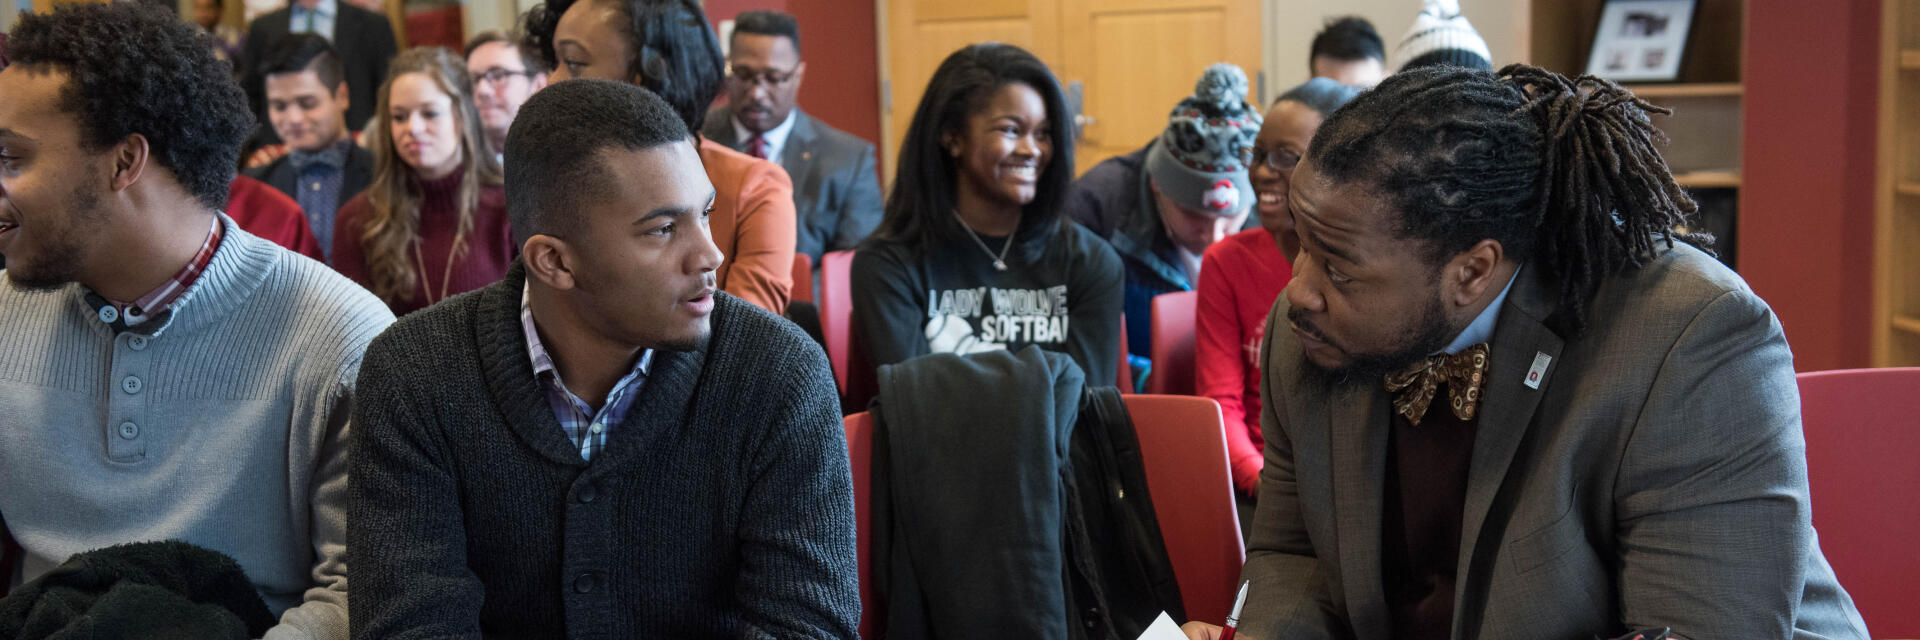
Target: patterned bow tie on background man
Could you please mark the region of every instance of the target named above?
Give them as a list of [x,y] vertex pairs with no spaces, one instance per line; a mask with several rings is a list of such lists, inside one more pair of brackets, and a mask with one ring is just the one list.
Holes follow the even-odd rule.
[[1396,412],[1407,418],[1413,426],[1419,425],[1437,391],[1438,386],[1444,382],[1448,387],[1452,411],[1462,421],[1473,420],[1480,398],[1481,387],[1488,366],[1489,348],[1488,343],[1479,343],[1454,354],[1436,354],[1412,365],[1402,372],[1387,375],[1385,381],[1387,390],[1395,394],[1394,403]]

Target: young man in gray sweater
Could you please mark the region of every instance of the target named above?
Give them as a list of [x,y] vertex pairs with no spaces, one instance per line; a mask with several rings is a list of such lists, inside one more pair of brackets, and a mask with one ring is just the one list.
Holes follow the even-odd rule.
[[24,551],[23,574],[0,580],[32,579],[82,551],[128,542],[178,538],[237,559],[279,621],[267,639],[345,639],[347,632],[345,525],[347,420],[357,366],[368,342],[393,319],[381,302],[326,267],[244,232],[223,214],[241,138],[252,125],[243,94],[192,27],[165,10],[139,3],[78,3],[20,17],[8,45],[14,64],[0,72],[0,252],[8,261],[0,282],[0,517]]
[[684,123],[657,95],[629,84],[575,79],[550,86],[525,103],[509,132],[505,153],[508,208],[522,257],[503,281],[407,316],[373,342],[362,370],[355,412],[349,540],[354,556],[353,635],[364,638],[853,638],[859,615],[852,482],[834,383],[820,347],[794,325],[714,288],[721,259],[706,222],[715,195]]

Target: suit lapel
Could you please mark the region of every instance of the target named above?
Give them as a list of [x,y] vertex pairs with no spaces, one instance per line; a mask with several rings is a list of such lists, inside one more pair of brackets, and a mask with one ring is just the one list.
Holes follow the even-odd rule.
[[[811,164],[814,151],[813,144],[816,138],[816,132],[809,117],[797,108],[793,111],[794,123],[778,160],[779,164],[788,169],[789,174],[799,173]],[[792,180],[797,184],[801,181],[796,178]]]
[[744,141],[739,140],[733,125],[732,109],[730,105],[720,107],[710,112],[703,133],[708,139],[734,150],[744,152]]
[[1333,452],[1333,510],[1336,520],[1336,538],[1349,619],[1359,640],[1385,640],[1389,634],[1381,568],[1381,537],[1385,459],[1390,401],[1381,383],[1362,383],[1333,390],[1328,407],[1328,430]]
[[[1464,612],[1484,607],[1484,591],[1466,592],[1476,580],[1483,584],[1487,576],[1470,576],[1483,526],[1540,402],[1552,380],[1552,373],[1561,366],[1560,356],[1565,342],[1543,323],[1551,307],[1545,285],[1537,277],[1537,268],[1527,267],[1521,272],[1499,318],[1492,338],[1488,377],[1483,383],[1481,412],[1471,459],[1462,518],[1461,548],[1458,557],[1452,637],[1463,638]],[[1543,354],[1547,359],[1537,389],[1527,386],[1526,380]]]

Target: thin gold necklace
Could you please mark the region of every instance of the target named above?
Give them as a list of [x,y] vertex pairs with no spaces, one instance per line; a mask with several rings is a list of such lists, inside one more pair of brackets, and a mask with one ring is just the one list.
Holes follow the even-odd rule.
[[443,275],[442,285],[439,298],[435,299],[427,279],[427,266],[421,248],[422,241],[417,238],[413,244],[414,254],[420,265],[423,294],[427,297],[426,302],[429,307],[440,300],[445,300],[450,286],[451,272],[455,259],[455,252],[459,245],[459,238],[455,239],[454,249],[450,249]]

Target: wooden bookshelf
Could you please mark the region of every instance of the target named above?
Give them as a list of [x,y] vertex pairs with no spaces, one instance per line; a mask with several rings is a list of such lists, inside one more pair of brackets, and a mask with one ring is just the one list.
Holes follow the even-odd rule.
[[1920,366],[1920,146],[1920,82],[1920,0],[1887,0],[1883,3],[1881,82],[1879,124],[1880,147],[1876,175],[1876,188],[1873,333],[1873,364],[1877,366]]
[[1744,85],[1736,82],[1717,83],[1649,84],[1630,84],[1625,86],[1638,96],[1652,101],[1661,98],[1741,97],[1744,92]]
[[[1653,122],[1670,139],[1662,152],[1679,185],[1692,191],[1702,206],[1701,216],[1690,226],[1716,234],[1723,242],[1722,259],[1737,269],[1737,191],[1741,185],[1745,86],[1742,78],[1746,4],[1745,0],[1699,0],[1676,82],[1668,83],[1625,83],[1626,87],[1650,103],[1673,110],[1671,115],[1653,117]],[[1570,76],[1584,73],[1606,0],[1527,0],[1529,12],[1528,62]]]
[[1696,172],[1675,173],[1674,178],[1680,186],[1688,188],[1736,188],[1740,187],[1741,177],[1737,172],[1729,171],[1694,171]]
[[1920,318],[1901,316],[1894,316],[1891,321],[1893,328],[1915,336],[1920,336]]

